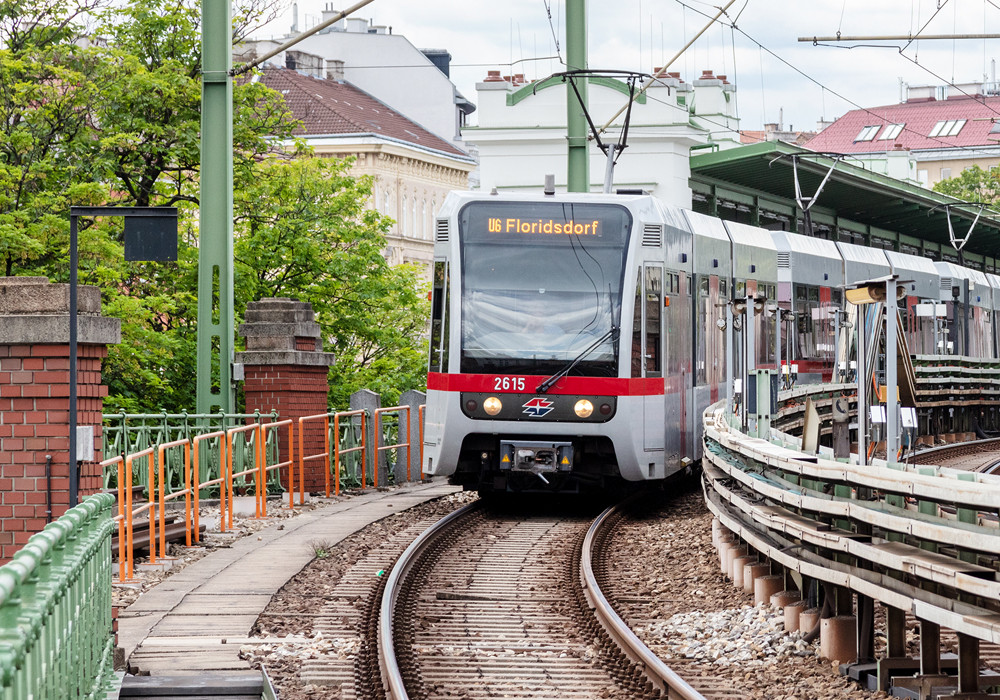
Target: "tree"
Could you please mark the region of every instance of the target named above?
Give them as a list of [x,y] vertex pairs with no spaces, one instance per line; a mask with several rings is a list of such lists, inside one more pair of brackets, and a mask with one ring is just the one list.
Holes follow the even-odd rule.
[[[80,282],[102,287],[104,313],[122,318],[123,343],[110,348],[105,375],[110,394],[105,404],[110,411],[176,411],[193,406],[197,309],[197,182],[200,163],[200,16],[193,0],[137,0],[128,6],[97,6],[98,0],[13,0],[0,4],[0,236],[0,272],[45,275],[58,282],[68,278],[68,211],[71,204],[178,205],[181,231],[178,263],[125,263],[120,218],[80,222]],[[250,79],[234,88],[234,128],[238,250],[237,314],[250,299],[287,294],[314,303],[327,343],[339,358],[333,373],[338,399],[367,384],[390,393],[422,384],[420,337],[426,315],[415,270],[388,266],[382,256],[389,220],[365,208],[372,183],[347,176],[347,162],[308,159],[304,151],[283,152],[294,125],[281,95]],[[235,9],[234,40],[244,35],[256,16],[273,10],[278,0],[249,0]],[[99,21],[97,37],[84,49],[78,20],[85,13]]]
[[96,52],[73,45],[79,31],[74,20],[94,6],[43,0],[23,0],[0,3],[0,273],[12,276],[16,267],[45,257],[52,252],[54,240],[66,229],[66,214],[70,203],[85,203],[100,200],[102,187],[92,184],[92,162],[87,156],[89,125],[88,105],[94,97],[93,75],[99,62]]
[[995,203],[1000,195],[1000,168],[995,167],[985,170],[976,164],[971,167],[964,169],[958,176],[939,181],[933,186],[934,191],[949,195],[966,202]]
[[402,391],[423,386],[426,365],[421,337],[428,311],[417,269],[410,266],[390,266],[384,258],[385,235],[393,221],[364,205],[371,197],[372,179],[347,175],[353,161],[310,157],[304,154],[290,160],[267,160],[256,164],[250,178],[239,186],[235,194],[237,314],[241,314],[247,302],[265,297],[290,297],[310,302],[315,310],[327,350],[335,353],[337,361],[331,372],[331,403],[343,407],[352,391],[365,387],[381,392],[387,401],[395,401]]

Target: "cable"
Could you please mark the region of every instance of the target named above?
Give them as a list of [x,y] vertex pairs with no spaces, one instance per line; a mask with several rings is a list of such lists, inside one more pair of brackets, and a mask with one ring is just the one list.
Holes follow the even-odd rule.
[[[838,98],[884,123],[890,123],[889,119],[875,113],[872,109],[864,107],[836,91],[824,85],[817,80],[786,60],[751,36],[744,30],[733,22],[730,26],[759,48],[759,52],[766,52],[786,66],[821,88],[825,89]],[[930,138],[948,148],[955,148],[954,144],[942,140],[936,137],[930,137],[905,126],[902,130],[926,138]],[[702,16],[709,17],[706,13],[688,5],[682,0],[674,0],[680,5]],[[967,146],[965,150],[995,149],[997,146]],[[826,44],[816,44],[836,48],[848,49],[856,47],[835,46]],[[936,15],[949,0],[943,0],[943,2],[934,13]],[[919,66],[939,79],[943,81],[943,79],[914,61]],[[763,69],[761,61],[762,100],[763,105]],[[990,105],[985,106],[1000,117],[1000,111],[994,110]],[[921,32],[931,20],[930,20],[921,27]],[[897,47],[884,47],[880,48],[897,48]],[[908,60],[912,59],[904,55]],[[966,95],[972,97],[963,91]]]
[[552,17],[550,0],[543,0],[543,4],[545,8],[549,26],[551,31],[557,56],[559,56],[560,63],[562,63],[560,52],[560,46],[559,41]]

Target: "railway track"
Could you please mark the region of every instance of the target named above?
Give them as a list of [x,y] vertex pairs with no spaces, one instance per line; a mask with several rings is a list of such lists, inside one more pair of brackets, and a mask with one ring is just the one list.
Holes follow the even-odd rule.
[[395,700],[412,699],[512,697],[523,698],[664,698],[663,682],[672,685],[671,697],[702,698],[653,655],[620,620],[601,592],[590,564],[595,542],[607,536],[601,533],[606,522],[575,514],[545,515],[493,511],[472,505],[449,516],[411,545],[387,579],[378,627],[379,661],[388,696]]
[[955,444],[924,450],[914,456],[912,460],[915,464],[929,464],[963,470],[987,473],[1000,473],[1000,438],[996,438]]

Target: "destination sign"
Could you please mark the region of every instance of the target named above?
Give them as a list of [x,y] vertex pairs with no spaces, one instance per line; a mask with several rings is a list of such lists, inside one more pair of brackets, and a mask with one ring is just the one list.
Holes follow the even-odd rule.
[[627,244],[632,224],[631,214],[625,207],[615,203],[568,202],[548,201],[499,202],[487,200],[470,202],[459,212],[459,225],[463,244],[475,242],[492,245],[522,245],[548,247],[575,246],[578,242],[588,246],[621,247]]
[[572,234],[585,236],[600,235],[600,220],[582,222],[570,220],[540,219],[505,218],[490,217],[487,221],[487,230],[491,233],[509,233],[551,235],[568,235]]

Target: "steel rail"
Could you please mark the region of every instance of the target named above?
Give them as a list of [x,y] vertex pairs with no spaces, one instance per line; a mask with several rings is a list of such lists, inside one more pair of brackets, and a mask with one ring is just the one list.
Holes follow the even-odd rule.
[[383,685],[389,700],[408,700],[409,696],[406,689],[395,654],[393,614],[402,584],[421,556],[440,533],[444,531],[455,521],[481,507],[480,502],[475,502],[447,515],[422,533],[409,545],[394,565],[388,577],[381,602],[378,631],[378,653]]
[[682,700],[705,700],[704,696],[694,689],[668,666],[640,640],[616,612],[602,591],[593,570],[593,553],[597,534],[609,518],[619,510],[620,504],[607,508],[592,523],[583,541],[580,568],[581,583],[595,616],[615,641],[629,656],[643,665],[646,675],[672,698],[676,697]]

